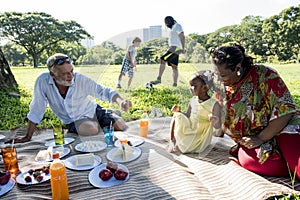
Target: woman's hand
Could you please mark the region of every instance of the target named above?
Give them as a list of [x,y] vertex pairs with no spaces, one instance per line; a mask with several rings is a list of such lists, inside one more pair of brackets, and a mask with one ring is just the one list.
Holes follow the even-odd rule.
[[248,149],[252,149],[258,147],[265,142],[263,141],[256,136],[246,136],[244,137],[238,142],[242,145],[248,148]]

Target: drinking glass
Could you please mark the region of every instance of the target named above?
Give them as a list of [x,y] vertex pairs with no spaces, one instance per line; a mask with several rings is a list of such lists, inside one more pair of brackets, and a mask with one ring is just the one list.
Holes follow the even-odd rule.
[[64,132],[62,126],[57,125],[59,126],[54,126],[53,129],[53,133],[54,137],[55,145],[63,145],[64,143]]
[[110,148],[114,146],[114,139],[113,141],[114,133],[114,127],[112,126],[105,126],[104,128],[103,126],[104,138],[105,136],[105,141],[108,147]]
[[12,177],[16,177],[17,173],[19,172],[19,168],[18,164],[16,148],[13,144],[3,144],[1,147],[1,152],[5,170],[10,172]]

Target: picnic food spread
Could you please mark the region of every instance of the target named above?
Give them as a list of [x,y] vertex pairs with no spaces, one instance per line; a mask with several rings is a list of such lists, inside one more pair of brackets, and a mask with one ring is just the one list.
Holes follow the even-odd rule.
[[[65,160],[58,160],[61,158],[69,154],[72,148],[70,149],[62,145],[60,146],[48,146],[48,148],[39,150],[34,159],[35,161],[43,163],[48,162],[52,162],[52,164],[42,165],[41,167],[31,168],[22,173],[21,171],[16,178],[16,182],[21,185],[28,185],[39,184],[51,180],[51,185],[53,197],[61,195],[57,190],[58,186],[66,191],[68,195],[68,186],[66,174],[66,167],[73,170],[89,170],[94,168],[101,164],[102,158],[90,152],[102,151],[102,150],[107,148],[106,143],[99,141],[86,141],[80,143],[75,146],[75,150],[82,152],[88,152],[83,154],[78,154],[71,156]],[[98,182],[97,178],[100,180],[105,181],[104,187],[110,187],[127,181],[129,177],[129,172],[126,166],[117,163],[108,161],[105,165],[105,168],[98,171],[97,177],[94,175],[96,182]],[[120,141],[121,145],[115,148],[114,157],[120,156],[121,159],[125,161],[131,161],[130,159],[136,150],[131,145],[130,141],[124,140]],[[6,186],[6,185],[10,187],[8,191],[13,188],[14,184],[8,182],[10,181],[11,177],[9,172],[1,171],[0,174],[0,184]],[[57,182],[57,180],[66,180],[62,182]],[[93,180],[88,180],[94,185]],[[56,177],[66,177],[62,179]]]

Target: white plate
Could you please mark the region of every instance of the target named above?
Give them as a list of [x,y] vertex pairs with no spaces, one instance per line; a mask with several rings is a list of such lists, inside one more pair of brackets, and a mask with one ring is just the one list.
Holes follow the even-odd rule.
[[4,135],[0,134],[0,140],[4,139],[6,137]]
[[88,170],[93,168],[99,165],[102,161],[100,157],[96,155],[94,155],[94,163],[93,165],[77,166],[75,164],[75,156],[72,156],[68,158],[65,160],[64,161],[65,166],[70,169],[75,170]]
[[[71,143],[76,139],[72,138],[64,138],[64,145],[70,144]],[[56,146],[55,143],[54,139],[50,140],[45,143],[45,146],[48,146],[46,147],[51,146]]]
[[122,168],[124,170],[128,172],[128,175],[125,180],[116,180],[114,176],[110,179],[106,181],[103,181],[99,176],[99,174],[102,169],[106,169],[106,163],[105,163],[98,166],[94,168],[94,169],[90,171],[89,176],[89,181],[94,187],[103,188],[110,187],[121,184],[125,182],[129,179],[129,171],[127,167],[121,164],[118,164],[118,168]]
[[[140,145],[144,143],[145,139],[144,141],[144,138],[132,136],[127,136],[123,138],[126,139],[127,139],[132,145],[133,146],[135,147]],[[115,141],[114,145],[117,147],[121,146],[120,145],[120,141],[119,139]]]
[[[70,149],[66,147],[64,147],[62,155],[61,153],[59,158],[63,158],[64,157],[70,153]],[[37,160],[37,157],[35,157],[35,161],[40,162],[49,162],[53,161],[53,158],[49,157],[46,158],[46,160]]]
[[84,152],[88,153],[101,151],[105,149],[107,146],[107,144],[101,141],[87,141],[80,143],[75,146],[75,148],[77,151]]
[[[16,177],[16,179],[17,183],[25,185],[30,185],[42,183],[47,181],[50,180],[51,176],[50,173],[46,175],[47,174],[41,173],[41,174],[43,177],[42,181],[38,182],[33,176],[34,175],[30,175],[28,172],[24,172],[20,174]],[[25,179],[26,176],[30,176],[32,180],[31,182],[26,182]]]
[[15,184],[15,180],[12,178],[11,177],[8,183],[4,185],[0,185],[0,196],[4,195],[5,194],[13,188]]
[[115,153],[118,149],[118,147],[116,148],[114,148],[109,151],[106,156],[108,160],[119,163],[124,163],[132,161],[138,158],[141,154],[141,149],[137,147],[132,147],[134,150],[133,154],[131,156],[128,160],[124,161],[122,156],[116,157],[114,158]]

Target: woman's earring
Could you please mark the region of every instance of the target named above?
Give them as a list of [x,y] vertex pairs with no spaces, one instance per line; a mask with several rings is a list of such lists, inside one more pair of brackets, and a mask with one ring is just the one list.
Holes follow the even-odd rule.
[[240,76],[241,75],[239,70],[238,72],[237,70],[237,76]]

